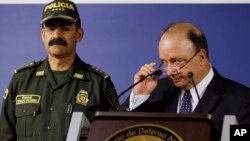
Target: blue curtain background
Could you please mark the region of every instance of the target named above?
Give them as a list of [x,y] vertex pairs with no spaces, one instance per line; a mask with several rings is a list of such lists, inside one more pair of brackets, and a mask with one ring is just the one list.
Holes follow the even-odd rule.
[[[79,4],[78,7],[85,33],[84,39],[78,45],[77,50],[80,57],[85,61],[109,73],[119,93],[128,87],[133,83],[133,76],[143,64],[153,61],[159,63],[158,52],[158,43],[161,32],[164,26],[176,21],[189,21],[194,23],[204,31],[208,40],[209,50],[209,54],[212,65],[224,76],[250,87],[250,67],[249,63],[250,57],[249,53],[250,49],[249,45],[250,21],[250,4]],[[39,4],[27,4],[22,5],[0,5],[0,45],[1,49],[0,56],[0,90],[3,96],[5,89],[8,85],[14,69],[34,60],[35,61],[46,58],[46,53],[40,38],[40,31],[41,27],[40,22],[43,6]],[[120,102],[123,102],[129,93],[120,98]]]

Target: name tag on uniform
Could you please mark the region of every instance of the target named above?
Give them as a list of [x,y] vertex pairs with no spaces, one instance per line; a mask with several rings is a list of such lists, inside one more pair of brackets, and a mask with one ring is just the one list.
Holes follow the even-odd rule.
[[17,96],[16,97],[16,105],[23,104],[38,104],[40,101],[40,95],[19,95]]

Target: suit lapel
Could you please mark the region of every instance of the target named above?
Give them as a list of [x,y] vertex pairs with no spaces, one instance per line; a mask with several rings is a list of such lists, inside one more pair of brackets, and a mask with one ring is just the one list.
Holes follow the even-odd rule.
[[194,111],[194,113],[212,113],[213,110],[217,104],[221,99],[221,96],[219,94],[224,88],[223,79],[217,71],[213,68],[215,73],[214,77],[208,86],[204,94],[199,103],[196,107]]
[[165,107],[164,111],[173,113],[177,113],[177,109],[179,96],[181,90],[179,88],[173,87],[174,88],[170,89],[171,90],[167,92],[164,94],[169,96],[167,97],[166,98]]

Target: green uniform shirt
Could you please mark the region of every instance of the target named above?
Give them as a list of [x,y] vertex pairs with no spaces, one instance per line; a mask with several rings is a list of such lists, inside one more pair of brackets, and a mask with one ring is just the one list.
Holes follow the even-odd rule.
[[56,84],[55,78],[49,66],[47,59],[40,62],[33,62],[24,66],[16,71],[6,92],[6,95],[3,104],[0,122],[0,141],[6,141],[14,140],[21,141],[62,141],[66,139],[71,117],[73,111],[83,111],[89,120],[91,121],[96,111],[107,111],[119,109],[119,104],[115,88],[109,76],[100,70],[90,65],[85,63],[77,56],[73,64],[66,74],[64,78],[60,78]]

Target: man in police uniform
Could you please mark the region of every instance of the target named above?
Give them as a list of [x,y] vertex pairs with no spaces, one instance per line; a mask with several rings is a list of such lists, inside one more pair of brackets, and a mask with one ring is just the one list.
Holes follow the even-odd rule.
[[7,141],[13,140],[24,141],[61,141],[66,139],[71,117],[73,111],[83,111],[87,118],[91,121],[96,111],[105,111],[116,110],[119,108],[119,104],[115,88],[109,76],[102,71],[82,61],[78,56],[76,52],[76,45],[83,38],[84,32],[81,26],[80,18],[78,13],[77,8],[73,2],[64,0],[57,0],[48,4],[44,7],[43,16],[41,22],[42,26],[41,33],[42,40],[48,55],[47,59],[37,62],[30,63],[16,70],[4,97],[3,107],[0,120],[0,141]]

